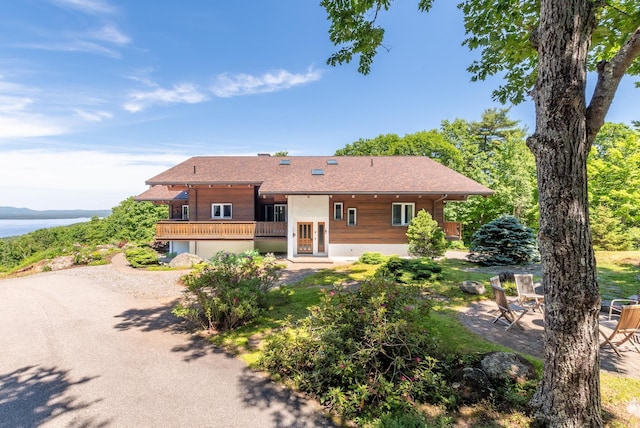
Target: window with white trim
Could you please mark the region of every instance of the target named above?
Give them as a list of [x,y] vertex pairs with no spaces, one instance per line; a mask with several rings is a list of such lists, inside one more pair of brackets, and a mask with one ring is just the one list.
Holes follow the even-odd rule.
[[343,203],[341,202],[338,202],[334,203],[334,220],[335,220],[339,221],[343,219]]
[[211,219],[232,219],[232,204],[228,204],[212,203],[212,212]]
[[350,226],[355,226],[356,224],[356,208],[348,208],[347,211],[347,225]]
[[392,225],[397,226],[405,226],[409,224],[414,217],[415,209],[415,203],[392,203]]
[[274,221],[277,222],[285,222],[286,220],[286,205],[284,204],[275,204],[274,207]]

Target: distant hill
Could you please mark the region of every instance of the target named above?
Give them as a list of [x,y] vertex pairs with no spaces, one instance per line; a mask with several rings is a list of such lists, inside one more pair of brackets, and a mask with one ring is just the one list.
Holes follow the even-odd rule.
[[0,206],[0,219],[62,219],[85,218],[90,218],[94,216],[105,217],[111,214],[111,210],[33,210],[26,208],[19,208],[3,206]]

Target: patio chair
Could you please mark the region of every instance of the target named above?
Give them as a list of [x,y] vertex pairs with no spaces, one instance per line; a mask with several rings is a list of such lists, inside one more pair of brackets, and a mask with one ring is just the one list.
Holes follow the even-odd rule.
[[609,307],[609,313],[608,320],[611,320],[613,314],[615,313],[620,314],[623,306],[630,304],[640,304],[640,290],[639,293],[636,295],[629,296],[628,298],[615,299],[611,300]]
[[494,278],[495,278],[499,284],[499,277],[492,277],[491,280],[491,284],[495,301],[498,307],[498,316],[494,319],[493,323],[495,323],[499,320],[506,324],[506,330],[509,330],[513,325],[517,325],[518,327],[523,328],[519,323],[520,319],[529,311],[529,309],[508,301],[505,291],[502,287],[494,284]]
[[[636,304],[634,305],[626,305],[622,306],[619,320],[612,333],[608,336],[600,329],[600,333],[603,337],[605,341],[600,344],[600,348],[606,346],[607,344],[611,346],[618,356],[621,356],[618,347],[628,341],[635,349],[640,354],[640,349],[636,343],[636,339],[633,338],[637,334],[640,327],[640,304]],[[618,340],[617,336],[622,336]]]
[[532,307],[534,311],[544,304],[544,295],[537,293],[535,289],[536,285],[533,281],[533,274],[514,274],[515,281],[518,295],[518,303],[524,306],[530,302],[534,302]]

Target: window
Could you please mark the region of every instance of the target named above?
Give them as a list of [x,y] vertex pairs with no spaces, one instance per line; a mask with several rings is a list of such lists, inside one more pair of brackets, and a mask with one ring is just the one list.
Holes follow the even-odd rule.
[[182,205],[181,210],[182,216],[182,220],[189,220],[189,205]]
[[277,222],[285,222],[286,220],[286,205],[282,204],[275,204],[274,207],[274,221]]
[[414,217],[415,205],[414,203],[392,203],[392,225],[397,226],[401,226],[408,225]]
[[265,205],[265,214],[264,221],[271,222],[275,221],[276,222],[286,222],[286,204],[276,204],[274,205]]
[[350,226],[355,226],[356,224],[356,208],[348,208],[347,213],[347,225]]
[[212,218],[217,219],[215,218],[222,219],[232,219],[232,204],[218,204],[214,203],[212,206]]
[[338,202],[334,203],[334,220],[338,220],[339,221],[343,219],[343,203],[341,202]]

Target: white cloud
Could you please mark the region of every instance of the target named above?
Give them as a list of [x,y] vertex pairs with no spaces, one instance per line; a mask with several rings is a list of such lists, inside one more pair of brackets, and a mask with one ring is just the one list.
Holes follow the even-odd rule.
[[6,95],[0,95],[0,112],[12,112],[25,110],[27,106],[31,104],[33,101],[31,98],[18,96]]
[[185,160],[185,156],[178,154],[140,154],[112,153],[96,151],[15,150],[3,152],[0,158],[0,191],[4,205],[26,207],[33,209],[60,209],[71,208],[100,209],[111,208],[126,198],[141,193],[147,189],[144,181]]
[[121,57],[120,53],[115,50],[93,42],[85,40],[69,40],[69,41],[46,43],[31,43],[17,44],[16,46],[21,48],[39,50],[69,52],[81,52],[97,54],[107,56],[113,58],[119,58]]
[[225,73],[217,76],[216,82],[210,89],[213,94],[219,97],[229,97],[271,92],[275,92],[316,81],[321,78],[321,72],[310,68],[305,74],[297,74],[284,70],[279,70],[258,76],[247,74],[230,75]]
[[52,0],[53,3],[59,6],[77,10],[84,13],[96,15],[109,14],[114,13],[114,8],[106,2],[101,0]]
[[192,104],[202,102],[208,99],[206,95],[202,93],[192,84],[185,83],[175,85],[170,89],[161,88],[159,87],[151,91],[134,91],[129,94],[129,100],[123,106],[124,110],[134,113],[153,105],[163,105],[179,103],[185,103]]
[[106,119],[110,119],[114,116],[111,113],[104,111],[89,112],[89,111],[79,109],[75,109],[75,115],[87,121],[94,122],[100,122]]
[[[69,131],[60,121],[37,114],[18,113],[11,116],[0,116],[0,139],[51,136],[64,134]],[[4,157],[4,153],[1,155]]]
[[125,34],[118,29],[115,25],[111,24],[107,24],[99,30],[93,31],[87,34],[87,36],[98,40],[107,42],[119,45],[125,45],[131,42],[130,37]]

